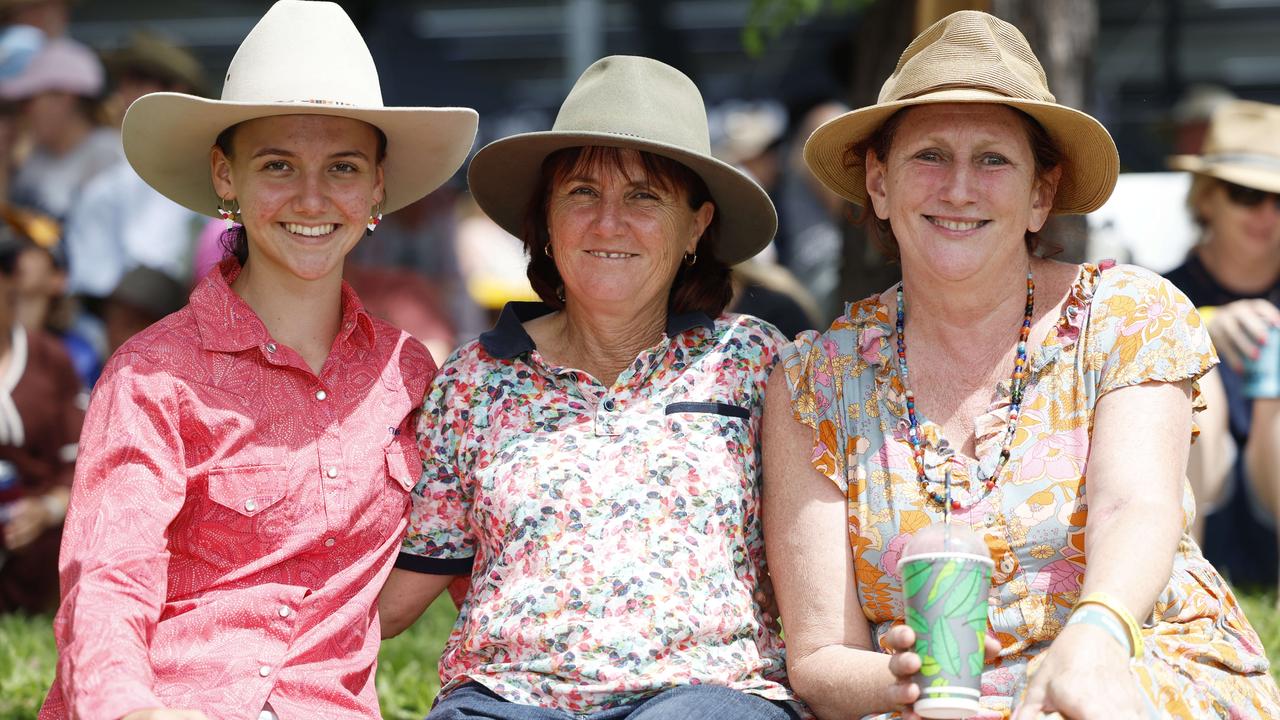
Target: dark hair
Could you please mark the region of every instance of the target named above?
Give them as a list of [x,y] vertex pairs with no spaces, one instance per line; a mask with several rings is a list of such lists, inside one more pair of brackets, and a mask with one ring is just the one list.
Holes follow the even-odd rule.
[[[248,249],[247,234],[243,225],[237,224],[226,230],[221,234],[219,242],[226,255],[234,256],[242,267],[248,262]],[[234,137],[240,125],[248,121],[243,121],[226,128],[217,136],[214,143],[228,159],[233,157],[233,147]],[[377,141],[376,163],[381,164],[385,158],[387,147],[387,138],[383,131],[376,126],[369,124],[374,129]]]
[[[533,289],[546,304],[557,309],[563,309],[565,303],[558,297],[563,287],[563,281],[553,259],[545,253],[548,242],[548,203],[551,190],[558,182],[578,170],[595,171],[607,169],[625,172],[625,153],[637,151],[647,179],[662,190],[684,192],[689,208],[695,211],[713,198],[699,175],[680,162],[648,152],[601,146],[563,148],[547,156],[542,163],[538,180],[526,210],[521,239],[530,258],[527,274]],[[729,266],[719,259],[715,254],[719,232],[719,207],[696,245],[696,262],[692,265],[682,265],[673,282],[668,301],[668,311],[675,314],[700,311],[713,318],[721,314],[731,299],[733,292]]]
[[[867,150],[872,151],[880,162],[886,162],[896,132],[912,107],[906,107],[895,112],[863,142],[851,144],[846,148],[843,158],[843,165],[847,168],[865,167]],[[1011,106],[1006,106],[1013,110],[1024,127],[1035,162],[1035,177],[1041,178],[1065,161],[1065,157],[1061,150],[1041,124],[1027,113]],[[887,257],[896,260],[900,258],[899,246],[889,221],[877,218],[868,200],[859,221],[871,225],[871,235]],[[1043,241],[1038,232],[1026,231],[1025,241],[1028,252],[1034,252],[1043,245],[1051,254],[1061,249]]]

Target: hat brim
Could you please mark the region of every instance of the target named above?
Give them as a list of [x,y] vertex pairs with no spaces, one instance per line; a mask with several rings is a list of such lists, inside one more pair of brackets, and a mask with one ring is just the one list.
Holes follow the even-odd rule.
[[444,184],[462,165],[474,141],[478,123],[477,112],[468,108],[361,108],[305,103],[241,103],[207,99],[180,93],[153,93],[138,99],[128,108],[121,131],[125,155],[140,177],[160,193],[195,212],[215,217],[218,199],[211,177],[208,154],[217,136],[228,127],[247,120],[280,115],[321,115],[350,118],[366,122],[380,129],[388,140],[383,168],[386,193],[383,212],[391,212],[412,203]]
[[1114,189],[1119,171],[1118,151],[1109,133],[1098,121],[1087,114],[1059,104],[1014,98],[976,89],[964,88],[938,91],[923,96],[875,105],[851,111],[824,123],[809,137],[804,148],[804,158],[808,167],[825,186],[853,203],[863,206],[868,204],[865,176],[865,157],[847,157],[849,150],[866,140],[895,112],[913,106],[950,103],[1007,105],[1024,112],[1038,121],[1063,154],[1063,172],[1054,201],[1053,214],[1084,214],[1101,207]]
[[1273,168],[1269,169],[1243,163],[1223,162],[1208,162],[1203,157],[1194,155],[1171,156],[1166,163],[1172,169],[1186,171],[1204,175],[1235,184],[1272,193],[1280,193],[1280,171]]
[[543,161],[554,151],[573,147],[598,146],[622,148],[648,152],[680,162],[698,175],[706,184],[715,205],[720,227],[716,257],[730,266],[745,261],[765,248],[777,231],[777,216],[767,193],[752,179],[732,166],[718,160],[675,146],[612,133],[543,131],[516,135],[489,143],[474,156],[467,172],[471,193],[482,210],[501,227],[516,237],[522,237],[524,220],[537,186]]

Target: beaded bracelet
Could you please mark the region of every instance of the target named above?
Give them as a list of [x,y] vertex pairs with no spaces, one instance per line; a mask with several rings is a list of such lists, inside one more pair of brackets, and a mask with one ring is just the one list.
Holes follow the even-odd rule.
[[1111,612],[1116,618],[1120,620],[1128,634],[1133,658],[1141,658],[1143,653],[1143,642],[1140,629],[1135,619],[1119,600],[1106,593],[1100,592],[1094,592],[1080,599],[1075,606],[1077,610],[1082,606],[1088,604],[1096,604]]
[[1130,652],[1130,656],[1133,657],[1133,647],[1125,627],[1112,613],[1100,607],[1078,606],[1072,613],[1065,625],[1088,624],[1099,628],[1111,635],[1116,642]]

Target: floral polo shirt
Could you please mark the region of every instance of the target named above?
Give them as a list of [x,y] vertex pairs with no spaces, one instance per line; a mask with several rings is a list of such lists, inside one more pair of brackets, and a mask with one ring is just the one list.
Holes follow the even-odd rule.
[[464,682],[477,681],[512,702],[585,713],[630,702],[674,686],[703,683],[726,686],[776,700],[787,700],[782,640],[766,626],[752,595],[766,572],[760,515],[760,425],[766,379],[785,340],[772,325],[749,316],[672,315],[662,342],[646,350],[608,387],[582,371],[547,363],[521,325],[551,309],[536,303],[508,304],[495,328],[453,354],[428,390],[418,430],[425,470],[414,492],[409,528],[397,566],[440,575],[470,572],[471,587],[439,664],[443,695]]

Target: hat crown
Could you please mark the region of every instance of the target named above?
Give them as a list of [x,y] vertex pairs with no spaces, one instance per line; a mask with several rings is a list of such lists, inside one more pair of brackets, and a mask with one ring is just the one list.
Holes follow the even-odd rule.
[[878,102],[883,103],[907,99],[942,90],[957,89],[981,89],[1012,98],[1052,103],[1057,101],[1049,90],[1045,72],[1023,35],[1013,25],[985,13],[974,11],[959,11],[939,20],[919,35],[903,52],[894,71],[882,86]]
[[377,71],[367,45],[347,15],[336,3],[311,0],[278,0],[248,34],[232,59],[224,82],[221,99],[227,102],[262,103],[310,103],[325,105],[379,108],[384,107]]
[[1280,106],[1257,102],[1240,100],[1224,104],[1213,113],[1203,149],[1203,158],[1208,161],[1221,160],[1223,156],[1268,157],[1280,167]]
[[597,133],[627,136],[677,147],[702,155],[710,155],[710,140],[705,107],[702,96],[693,81],[677,69],[653,59],[635,56],[609,56],[596,61],[580,76],[563,103],[553,126],[555,132]]

